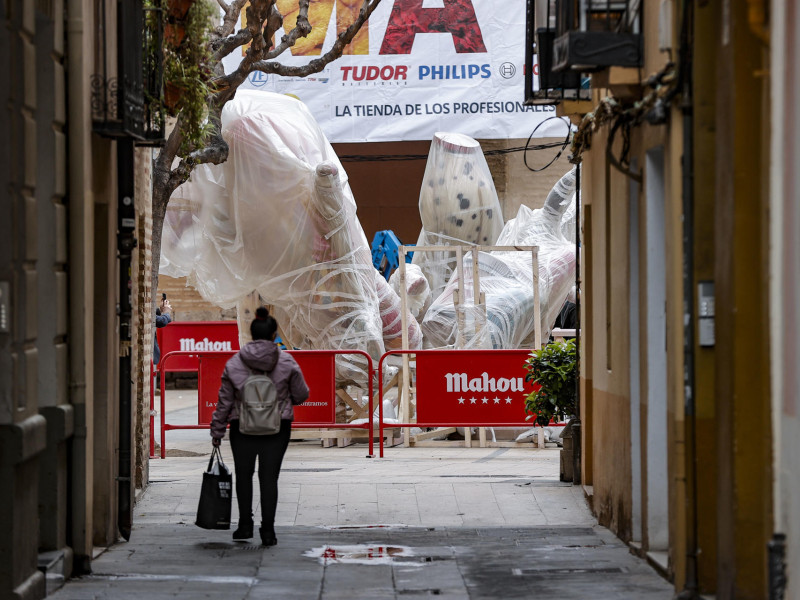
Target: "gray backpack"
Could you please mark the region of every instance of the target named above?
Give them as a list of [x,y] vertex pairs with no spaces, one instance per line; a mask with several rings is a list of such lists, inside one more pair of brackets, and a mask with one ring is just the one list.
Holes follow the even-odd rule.
[[241,433],[249,435],[271,435],[279,432],[281,424],[281,408],[277,396],[277,390],[271,378],[264,373],[252,373],[246,380],[241,391],[241,401],[239,409],[239,429]]

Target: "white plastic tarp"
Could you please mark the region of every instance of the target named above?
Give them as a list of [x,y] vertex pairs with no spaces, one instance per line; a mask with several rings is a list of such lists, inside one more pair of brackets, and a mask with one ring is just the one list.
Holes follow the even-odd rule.
[[[220,166],[202,165],[193,172],[192,179],[174,193],[163,231],[161,273],[186,277],[205,299],[221,307],[232,307],[254,291],[275,308],[289,343],[308,348],[362,350],[377,360],[386,347],[400,347],[401,334],[400,299],[372,265],[370,248],[356,215],[356,206],[345,171],[318,124],[302,101],[279,94],[239,92],[223,111],[223,135],[230,148],[228,160]],[[353,359],[339,369],[340,379],[351,379],[363,374],[364,362]],[[421,335],[417,322],[409,317],[409,337],[412,348],[421,346]]]

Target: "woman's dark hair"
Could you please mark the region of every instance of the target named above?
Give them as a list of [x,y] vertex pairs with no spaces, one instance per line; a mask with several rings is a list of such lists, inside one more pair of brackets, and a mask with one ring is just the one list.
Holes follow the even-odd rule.
[[253,340],[272,340],[277,330],[277,321],[269,315],[269,310],[265,307],[259,307],[256,311],[255,318],[250,325],[251,336]]

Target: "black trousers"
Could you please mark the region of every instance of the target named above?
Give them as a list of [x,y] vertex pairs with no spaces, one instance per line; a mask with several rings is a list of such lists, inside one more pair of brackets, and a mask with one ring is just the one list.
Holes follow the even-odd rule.
[[289,443],[291,431],[291,420],[282,420],[280,431],[273,435],[247,435],[239,432],[239,420],[232,420],[230,424],[230,441],[234,460],[236,480],[235,484],[240,517],[240,522],[252,521],[253,477],[255,470],[256,458],[258,458],[258,471],[260,487],[262,515],[262,526],[266,531],[273,532],[278,496],[278,479],[283,458]]

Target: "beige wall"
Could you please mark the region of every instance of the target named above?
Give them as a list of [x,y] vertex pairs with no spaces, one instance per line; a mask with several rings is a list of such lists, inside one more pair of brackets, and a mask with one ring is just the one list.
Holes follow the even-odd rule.
[[[647,551],[647,452],[671,452],[664,448],[654,448],[647,440],[647,322],[648,310],[658,310],[664,307],[648,307],[644,287],[647,275],[645,222],[647,201],[643,186],[639,185],[638,208],[639,222],[630,224],[631,180],[605,159],[609,128],[601,128],[593,136],[591,149],[584,154],[582,168],[582,204],[590,217],[583,222],[584,241],[582,258],[583,390],[584,441],[588,444],[584,456],[585,483],[592,486],[592,506],[598,520],[626,541],[633,539],[632,522],[633,494],[640,501],[643,530],[642,547]],[[656,146],[665,147],[665,215],[667,307],[667,349],[653,358],[666,362],[668,376],[667,447],[675,449],[678,419],[682,418],[681,358],[682,354],[680,200],[680,148],[672,137],[681,130],[679,115],[669,127],[641,126],[633,131],[631,158],[636,160],[636,172],[642,175],[644,184],[648,175],[643,168],[647,151]],[[639,296],[638,355],[631,356],[630,299],[631,292],[630,229],[632,225],[639,231],[639,289],[633,292]],[[640,432],[640,446],[631,448],[631,368],[633,360],[638,364],[640,386],[634,396],[640,399],[638,422],[633,424]],[[639,453],[641,468],[640,487],[632,489],[632,452]],[[670,507],[676,508],[681,490],[670,484]],[[677,473],[674,457],[669,453],[668,467],[673,481]],[[619,156],[622,144],[618,136],[613,145],[614,154]],[[595,103],[605,96],[605,91],[595,91]]]
[[[764,39],[746,2],[730,3],[730,17],[723,17],[722,1],[695,4],[692,148],[684,148],[684,114],[678,101],[672,104],[666,125],[655,127],[640,123],[631,134],[631,156],[638,158],[640,171],[648,148],[664,145],[664,259],[665,307],[649,305],[645,287],[646,278],[656,276],[642,260],[647,243],[648,173],[644,168],[642,193],[639,199],[639,356],[632,355],[628,342],[628,225],[621,209],[629,200],[623,176],[607,164],[606,151],[607,127],[597,131],[584,158],[584,199],[591,217],[585,222],[583,322],[586,343],[583,400],[586,413],[585,439],[591,442],[583,469],[593,487],[593,507],[599,519],[624,539],[628,539],[631,499],[642,497],[643,550],[648,551],[647,500],[654,494],[647,486],[648,457],[666,456],[668,479],[668,572],[678,592],[692,581],[692,543],[696,532],[698,591],[721,598],[766,598],[767,544],[772,533],[772,460],[770,444],[754,443],[747,436],[760,414],[759,430],[769,438],[769,369],[767,285],[767,195],[776,178],[767,178],[769,115],[764,87],[770,68]],[[692,405],[685,394],[684,264],[691,266],[689,286],[696,312],[698,280],[710,280],[716,284],[715,345],[701,349],[694,337]],[[666,448],[648,438],[647,417],[654,415],[648,384],[648,357],[666,365]],[[645,11],[645,76],[659,70],[667,56],[657,48],[658,10]],[[640,447],[629,449],[630,401],[636,390],[626,390],[630,365],[640,364]],[[647,314],[666,309],[665,349],[648,347]],[[684,190],[686,185],[694,219],[691,256],[684,255]],[[631,490],[631,451],[641,457],[641,487]],[[595,91],[595,105],[607,92]],[[697,312],[690,323],[697,336]],[[696,509],[697,531],[692,526]],[[619,140],[612,150],[618,155]]]
[[[593,486],[593,509],[600,523],[607,526],[624,540],[630,539],[631,498],[630,493],[630,432],[628,325],[628,225],[627,184],[624,175],[608,170],[603,151],[598,157],[591,151],[584,158],[582,169],[582,202],[591,205],[591,231],[586,234],[592,245],[584,244],[584,256],[588,255],[584,267],[588,284],[582,296],[583,305],[591,305],[581,317],[586,333],[585,344],[592,344],[586,355],[590,361],[583,366],[584,377],[591,382],[591,412],[585,415],[587,422],[585,428],[593,431],[592,445],[587,455],[592,461],[590,480]],[[602,130],[595,136],[594,147],[605,149],[606,131]]]

